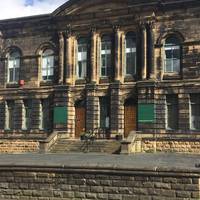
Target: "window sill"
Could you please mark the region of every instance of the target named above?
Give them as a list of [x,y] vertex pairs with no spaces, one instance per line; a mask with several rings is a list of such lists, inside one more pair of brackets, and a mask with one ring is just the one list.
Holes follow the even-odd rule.
[[42,81],[40,82],[40,86],[52,86],[53,85],[53,81],[52,80],[48,80],[46,81]]
[[181,77],[180,73],[164,73],[163,78],[165,80],[176,80],[181,79]]
[[20,87],[19,83],[15,82],[11,83],[6,83],[6,87],[9,88],[19,88]]
[[100,77],[99,83],[101,84],[108,83],[110,82],[110,78],[108,77]]
[[75,84],[86,84],[86,79],[77,79],[75,82]]
[[131,75],[125,75],[124,80],[124,82],[135,82],[136,81],[136,77],[135,77]]

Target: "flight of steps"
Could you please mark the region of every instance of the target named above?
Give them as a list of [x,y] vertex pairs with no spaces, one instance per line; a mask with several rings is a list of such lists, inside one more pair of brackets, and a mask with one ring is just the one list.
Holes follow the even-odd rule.
[[54,145],[50,148],[49,152],[52,153],[56,153],[75,152],[88,152],[101,153],[116,154],[120,152],[121,143],[119,141],[111,140],[99,140],[91,141],[88,143],[85,141],[76,140],[62,139],[58,139]]

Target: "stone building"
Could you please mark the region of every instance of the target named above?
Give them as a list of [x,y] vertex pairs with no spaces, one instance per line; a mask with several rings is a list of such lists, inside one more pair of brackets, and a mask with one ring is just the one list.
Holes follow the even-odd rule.
[[142,133],[173,134],[187,134],[195,135],[200,129],[200,10],[200,2],[195,0],[70,0],[50,14],[5,20],[0,20],[0,55],[1,59],[0,66],[0,134],[1,138],[14,136],[20,138],[45,138],[53,132],[60,132],[71,138],[79,138],[81,133],[85,130],[92,130],[96,128],[106,129],[108,133],[118,132],[126,137],[132,129]]

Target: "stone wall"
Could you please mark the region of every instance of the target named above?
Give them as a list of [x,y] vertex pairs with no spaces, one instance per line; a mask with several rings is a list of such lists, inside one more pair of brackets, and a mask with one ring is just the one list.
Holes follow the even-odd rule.
[[34,152],[38,152],[39,150],[39,143],[38,141],[30,140],[16,140],[8,139],[6,140],[0,140],[0,153],[23,153]]
[[142,143],[142,152],[172,152],[187,153],[191,153],[200,154],[200,148],[199,150],[200,145],[200,141],[195,141],[187,140],[189,141],[174,140],[152,141],[154,140],[152,140],[143,140]]
[[10,171],[8,166],[7,168],[0,168],[0,199],[3,200],[13,199],[38,200],[65,200],[80,199],[131,200],[169,200],[198,199],[200,198],[199,187],[199,174],[194,174],[189,172],[185,173],[174,172],[144,171],[132,171],[93,169],[85,169],[45,168],[13,168]]

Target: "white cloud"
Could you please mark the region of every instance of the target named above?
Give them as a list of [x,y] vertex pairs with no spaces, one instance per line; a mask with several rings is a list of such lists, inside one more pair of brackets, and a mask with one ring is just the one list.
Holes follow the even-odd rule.
[[[4,19],[20,17],[27,16],[42,14],[49,13],[53,12],[54,10],[67,1],[68,0],[1,0],[0,3],[0,9],[1,7],[0,15],[0,19]],[[27,2],[32,2],[32,4],[28,5]]]

